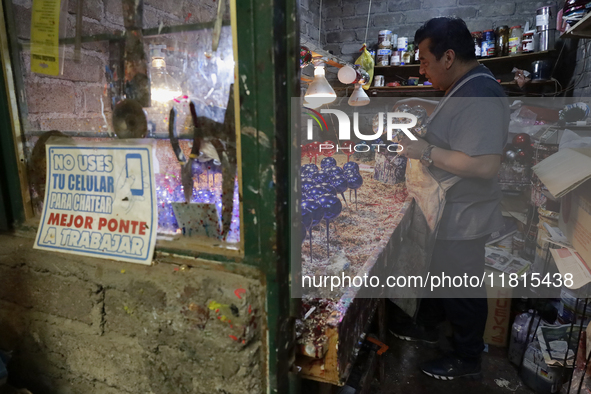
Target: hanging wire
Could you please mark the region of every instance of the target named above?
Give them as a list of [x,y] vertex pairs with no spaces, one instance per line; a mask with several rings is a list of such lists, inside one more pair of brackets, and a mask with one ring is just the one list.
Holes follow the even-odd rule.
[[364,45],[367,41],[367,36],[369,23],[371,10],[371,0],[369,2],[369,4],[368,13],[366,27],[364,42]]
[[319,20],[319,39],[318,41],[320,46],[322,46],[321,36],[321,32],[322,14],[322,0],[320,0]]

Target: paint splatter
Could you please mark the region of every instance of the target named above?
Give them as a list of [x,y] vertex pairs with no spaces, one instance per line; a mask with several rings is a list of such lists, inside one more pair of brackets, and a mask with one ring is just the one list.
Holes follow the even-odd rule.
[[241,294],[245,294],[246,292],[246,290],[242,288],[241,288],[234,290],[234,294],[240,299],[242,299]]

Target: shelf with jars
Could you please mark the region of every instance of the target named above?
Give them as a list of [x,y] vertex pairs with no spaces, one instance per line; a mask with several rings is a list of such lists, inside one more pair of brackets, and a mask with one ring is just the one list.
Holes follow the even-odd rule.
[[[505,64],[514,62],[533,61],[550,57],[556,51],[553,50],[549,51],[543,51],[527,53],[522,53],[514,55],[496,57],[480,58],[478,61],[490,68],[491,65],[500,64]],[[406,70],[417,69],[417,74],[420,65],[417,63],[415,64],[408,64],[396,66],[376,66],[375,68],[376,72],[384,70]]]
[[[526,84],[523,88],[519,88],[514,80],[513,68],[530,70],[533,62],[539,60],[552,60],[556,58],[557,51],[552,50],[498,57],[483,58],[477,60],[488,67],[501,83],[505,89],[508,95],[522,95],[533,94],[550,95],[556,91],[555,86],[556,82],[552,80],[544,81],[533,81]],[[436,96],[444,94],[423,84],[426,80],[419,72],[419,64],[396,66],[379,66],[375,67],[374,75],[384,75],[384,87],[371,87],[367,94],[371,97],[395,96],[400,94],[409,95],[416,94],[424,96],[429,95]],[[418,86],[409,86],[405,85],[410,77],[419,77]],[[403,86],[387,86],[388,83],[399,82]]]

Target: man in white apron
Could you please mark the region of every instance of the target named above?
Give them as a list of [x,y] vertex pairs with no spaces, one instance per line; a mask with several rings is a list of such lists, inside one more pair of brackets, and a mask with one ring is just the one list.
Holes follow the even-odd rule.
[[[410,167],[407,171],[407,185],[435,235],[429,275],[472,276],[482,277],[484,273],[484,246],[489,234],[503,227],[500,205],[501,193],[496,180],[508,132],[509,110],[503,89],[487,68],[476,61],[472,36],[463,20],[452,18],[434,18],[425,23],[415,34],[415,44],[419,44],[420,72],[438,89],[446,92],[444,97],[432,111],[428,121],[424,138],[413,141],[406,139],[401,143],[404,148],[402,154],[410,159]],[[393,328],[393,333],[401,339],[437,342],[436,325],[447,318],[453,328],[453,353],[422,365],[421,370],[431,377],[446,380],[462,377],[477,378],[481,376],[480,358],[484,347],[483,337],[487,316],[486,288],[459,288],[452,286],[421,300],[416,323],[410,326]]]

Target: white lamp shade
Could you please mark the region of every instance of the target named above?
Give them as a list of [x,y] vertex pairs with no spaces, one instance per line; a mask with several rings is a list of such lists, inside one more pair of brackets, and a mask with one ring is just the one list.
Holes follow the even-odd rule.
[[361,83],[356,83],[355,86],[354,90],[350,97],[347,103],[351,106],[363,106],[369,104],[370,100],[370,99],[363,88]]
[[324,65],[319,65],[315,67],[314,75],[314,79],[309,86],[304,97],[307,103],[309,103],[309,108],[316,108],[324,104],[332,103],[336,98],[336,94],[326,79],[325,74]]
[[339,69],[339,70],[337,75],[340,82],[344,84],[350,84],[355,82],[358,77],[357,73],[354,68],[348,65],[346,65]]

